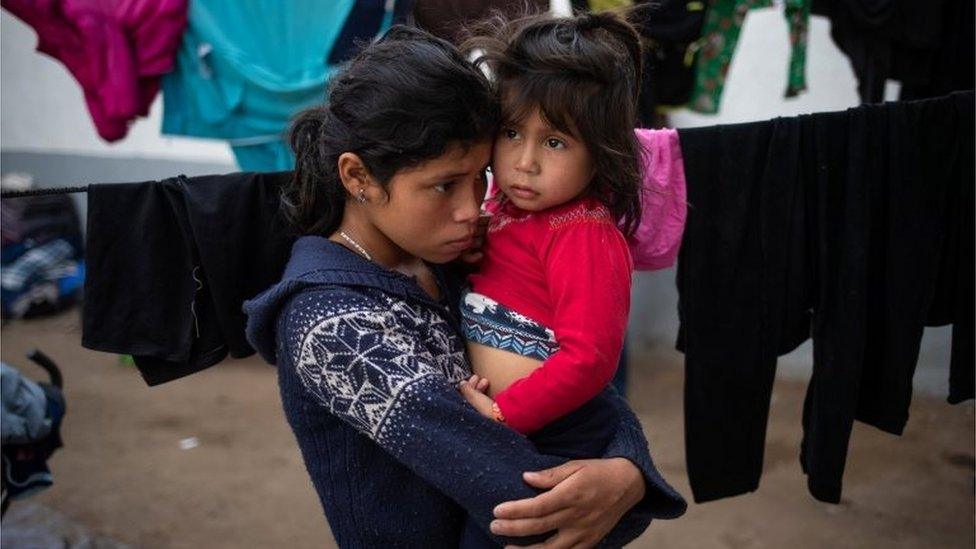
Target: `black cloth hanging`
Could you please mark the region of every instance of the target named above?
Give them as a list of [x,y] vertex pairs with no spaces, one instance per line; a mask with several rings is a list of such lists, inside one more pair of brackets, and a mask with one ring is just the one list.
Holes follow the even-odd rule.
[[657,112],[658,106],[679,106],[688,103],[693,88],[695,72],[693,63],[685,63],[689,46],[701,37],[705,13],[704,3],[684,0],[643,0],[634,3],[641,8],[634,10],[635,25],[641,35],[644,48],[644,62],[640,95],[638,99],[639,121],[643,127],[657,127],[660,119]]
[[939,35],[939,45],[932,60],[928,79],[923,82],[908,81],[904,82],[900,92],[900,99],[910,100],[934,97],[960,90],[968,90],[976,88],[976,33],[976,3],[966,0],[948,0],[944,6],[942,31]]
[[703,502],[756,490],[761,473],[767,416],[777,356],[791,351],[808,338],[810,327],[809,297],[810,289],[804,195],[799,162],[799,119],[783,118],[772,121],[684,130],[679,130],[688,186],[689,211],[678,264],[679,320],[678,348],[685,353],[685,430],[688,473],[696,502]]
[[862,103],[876,103],[883,101],[886,79],[901,81],[900,99],[905,100],[935,97],[955,91],[974,89],[974,9],[972,0],[930,0],[923,2],[896,0],[813,0],[812,13],[828,17],[831,22],[831,35],[835,43],[848,57],[858,81],[858,90]]
[[801,461],[811,493],[821,501],[838,502],[852,422],[858,419],[892,433],[901,433],[908,416],[912,380],[924,326],[954,322],[950,401],[956,402],[973,397],[973,165],[973,92],[930,100],[867,106],[847,111],[680,131],[690,206],[678,271],[680,329],[677,346],[686,354],[685,410],[688,469],[695,501],[708,501],[756,490],[761,476],[766,425],[777,358],[813,335],[814,366],[805,404]]
[[244,338],[245,317],[240,305],[279,279],[294,239],[279,211],[279,190],[292,176],[291,172],[243,173],[188,178],[181,176],[156,182],[91,185],[88,194],[87,252],[82,344],[89,349],[131,355],[148,385],[160,384],[203,370],[230,355],[238,359],[255,353]]
[[[366,45],[372,42],[382,25],[386,12],[386,6],[387,0],[357,0],[348,16],[344,25],[329,54],[328,64],[335,65],[348,61]],[[414,7],[414,0],[395,0],[392,17],[392,24],[406,23],[409,18]]]
[[[641,127],[654,128],[666,125],[666,117],[658,111],[658,106],[679,106],[688,103],[694,85],[695,69],[693,63],[686,63],[686,55],[691,45],[700,39],[706,11],[704,3],[684,0],[637,0],[627,15],[641,36],[643,59],[640,93],[638,99],[638,119]],[[588,12],[591,8],[586,0],[574,1],[572,5],[574,13]]]

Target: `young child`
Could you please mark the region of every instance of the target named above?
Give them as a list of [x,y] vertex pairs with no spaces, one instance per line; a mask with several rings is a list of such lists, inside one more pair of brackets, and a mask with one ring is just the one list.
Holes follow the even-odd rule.
[[496,193],[485,203],[491,215],[480,270],[469,277],[470,289],[462,298],[463,325],[474,376],[460,386],[463,395],[478,411],[528,436],[543,453],[576,458],[598,456],[611,436],[617,417],[600,396],[613,377],[620,356],[628,318],[633,265],[626,237],[634,232],[642,217],[640,151],[634,129],[642,57],[638,34],[628,23],[613,13],[595,13],[573,17],[532,16],[509,22],[497,21],[465,45],[483,51],[477,62],[488,66],[494,76],[504,120],[494,143],[492,169]]
[[[642,61],[638,34],[626,21],[611,13],[599,13],[567,18],[538,15],[512,21],[490,21],[465,47],[483,52],[477,63],[487,65],[494,77],[502,112],[502,124],[494,142],[492,168],[494,191],[485,204],[490,217],[479,271],[469,277],[470,288],[461,297],[462,324],[474,376],[459,385],[463,397],[481,413],[526,435],[541,453],[577,459],[598,456],[604,451],[620,419],[605,391],[613,377],[621,352],[628,319],[633,262],[627,240],[642,223],[642,205],[649,204],[657,213],[660,202],[643,196],[641,161],[646,158],[635,132],[637,91]],[[494,544],[469,521],[462,535],[462,548],[490,547]]]

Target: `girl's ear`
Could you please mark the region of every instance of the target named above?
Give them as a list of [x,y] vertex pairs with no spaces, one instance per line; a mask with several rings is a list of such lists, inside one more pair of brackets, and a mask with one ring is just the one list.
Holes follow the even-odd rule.
[[370,184],[371,178],[369,171],[358,155],[351,152],[344,152],[337,158],[337,171],[343,186],[349,194],[354,197],[360,196]]

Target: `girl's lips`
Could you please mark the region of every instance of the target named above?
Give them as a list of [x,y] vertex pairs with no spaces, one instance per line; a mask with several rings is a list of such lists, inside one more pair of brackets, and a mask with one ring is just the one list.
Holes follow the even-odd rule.
[[531,199],[536,197],[539,193],[530,189],[525,187],[515,186],[511,186],[508,190],[511,194],[519,198],[526,199]]
[[474,237],[468,237],[462,239],[451,241],[446,244],[447,247],[453,250],[465,250],[471,247],[474,243]]

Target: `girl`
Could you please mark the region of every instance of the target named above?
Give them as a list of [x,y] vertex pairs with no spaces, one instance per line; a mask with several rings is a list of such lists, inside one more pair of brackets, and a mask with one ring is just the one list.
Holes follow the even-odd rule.
[[[336,540],[343,547],[452,547],[458,545],[465,514],[482,530],[508,536],[524,536],[559,529],[553,547],[594,543],[604,537],[612,545],[623,545],[644,531],[651,517],[680,514],[685,504],[655,471],[635,417],[618,398],[612,402],[622,419],[601,459],[570,462],[540,454],[520,435],[477,414],[457,393],[455,384],[471,375],[459,331],[456,283],[443,265],[470,247],[485,189],[484,171],[497,125],[497,107],[485,77],[450,44],[417,30],[395,26],[385,38],[367,47],[331,80],[328,104],[300,114],[290,136],[298,160],[293,182],[283,196],[291,220],[300,233],[281,281],[246,304],[249,340],[268,362],[277,365],[283,405]],[[523,473],[548,468],[548,474],[537,478]]]
[[[459,385],[463,396],[483,415],[527,435],[541,453],[576,458],[600,456],[613,436],[620,416],[604,391],[613,377],[621,352],[629,311],[632,262],[627,240],[641,222],[642,190],[639,148],[634,130],[642,60],[638,34],[628,23],[612,13],[600,13],[567,18],[538,15],[507,22],[498,18],[481,27],[488,31],[468,41],[465,48],[482,52],[476,63],[486,64],[495,78],[502,111],[502,123],[494,144],[492,168],[497,194],[489,199],[490,220],[480,270],[469,277],[470,287],[462,297],[463,325],[474,376]],[[465,529],[463,548],[493,546],[470,522]]]
[[628,315],[632,262],[625,236],[632,234],[641,218],[641,183],[638,148],[635,132],[637,84],[640,80],[641,58],[638,34],[628,23],[610,12],[566,18],[539,15],[495,24],[488,35],[471,39],[466,46],[484,51],[478,62],[486,64],[495,76],[502,106],[502,125],[493,147],[493,172],[496,189],[480,272],[469,277],[471,288],[463,297],[464,328],[474,376],[460,387],[465,398],[483,414],[531,437],[543,453],[576,457],[599,455],[612,435],[616,421],[612,406],[598,398],[612,378],[621,352]]

